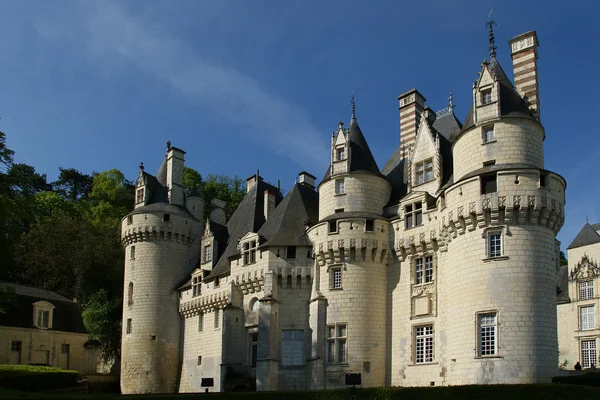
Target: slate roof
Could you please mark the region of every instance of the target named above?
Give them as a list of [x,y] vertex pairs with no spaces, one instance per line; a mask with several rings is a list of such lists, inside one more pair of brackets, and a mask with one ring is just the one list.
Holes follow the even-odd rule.
[[[500,117],[518,117],[530,119],[536,121],[537,120],[522,97],[520,96],[496,59],[492,57],[488,65],[491,70],[498,78],[500,90]],[[475,105],[473,104],[468,112],[462,128],[463,132],[471,128],[475,125],[473,119],[473,112]]]
[[394,205],[398,204],[399,200],[407,194],[407,181],[406,177],[407,175],[405,159],[402,158],[401,149],[399,145],[381,171],[385,178],[391,184],[392,190],[388,206]]
[[[353,112],[348,129],[348,140],[350,148],[350,159],[349,172],[367,172],[378,176],[382,176],[375,160],[360,128],[357,122],[355,114]],[[331,176],[331,165],[327,170],[325,175],[322,181],[328,180]]]
[[570,299],[568,291],[568,265],[564,265],[560,267],[557,273],[557,279],[556,283],[557,291],[557,303],[563,303],[570,302]]
[[269,218],[264,224],[258,232],[260,237],[267,240],[261,246],[312,246],[306,234],[307,225],[310,226],[318,222],[318,193],[313,189],[301,184],[295,184]]
[[239,239],[250,232],[257,232],[265,222],[264,213],[264,191],[267,190],[276,194],[276,206],[281,202],[282,198],[281,192],[275,187],[265,182],[259,178],[247,194],[246,194],[227,224],[227,245],[223,254],[219,259],[211,272],[204,280],[210,280],[216,277],[229,274],[230,270],[229,258],[238,254],[237,246]]
[[567,249],[571,249],[592,244],[599,243],[600,241],[600,234],[598,234],[597,230],[600,229],[600,224],[596,224],[593,226],[588,223],[586,223],[578,234],[575,238],[567,248]]
[[39,329],[33,325],[33,303],[40,301],[46,301],[55,306],[53,313],[53,325],[50,331],[58,331],[87,334],[83,323],[79,304],[48,290],[32,287],[11,283],[0,282],[0,288],[15,292],[15,299],[14,303],[10,303],[5,314],[0,314],[0,326],[4,326]]

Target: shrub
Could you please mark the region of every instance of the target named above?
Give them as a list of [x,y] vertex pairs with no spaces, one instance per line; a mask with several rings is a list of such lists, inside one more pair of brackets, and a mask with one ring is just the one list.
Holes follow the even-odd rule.
[[591,386],[600,387],[600,371],[595,371],[579,375],[565,376],[558,376],[551,379],[553,383],[569,384],[578,385]]
[[78,371],[64,370],[55,367],[43,366],[21,365],[0,365],[0,387],[25,391],[38,391],[58,389],[77,385],[77,381]]

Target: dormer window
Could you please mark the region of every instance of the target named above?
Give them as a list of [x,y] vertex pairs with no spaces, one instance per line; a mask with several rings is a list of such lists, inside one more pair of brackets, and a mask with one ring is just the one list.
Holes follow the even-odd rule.
[[249,241],[251,242],[244,243],[243,248],[242,257],[243,255],[243,264],[245,265],[252,264],[256,262],[256,241]]
[[41,329],[51,329],[53,325],[53,311],[55,307],[51,303],[44,301],[40,301],[33,304],[33,325]]
[[345,151],[344,147],[339,147],[337,148],[336,149],[336,161],[341,161],[345,160]]
[[286,249],[286,258],[289,259],[296,259],[296,246],[287,246]]
[[195,297],[201,295],[201,286],[202,284],[201,277],[196,277],[192,278],[192,296]]
[[341,195],[345,194],[345,183],[343,178],[341,179],[336,179],[335,184],[335,194],[337,195]]
[[136,194],[136,203],[140,203],[144,201],[144,188],[139,188],[141,189],[137,189]]
[[490,104],[492,101],[492,91],[491,89],[481,90],[481,104],[484,105]]
[[416,186],[433,180],[433,164],[432,159],[428,159],[415,164],[416,178]]
[[203,249],[203,263],[207,263],[212,261],[212,249],[211,245],[205,245]]

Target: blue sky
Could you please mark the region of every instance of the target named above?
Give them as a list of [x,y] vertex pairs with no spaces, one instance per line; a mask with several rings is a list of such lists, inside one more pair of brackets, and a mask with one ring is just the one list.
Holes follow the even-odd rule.
[[398,95],[416,86],[434,110],[446,107],[449,89],[453,91],[456,114],[463,120],[471,102],[471,86],[488,51],[485,23],[492,7],[499,59],[507,73],[513,75],[507,40],[523,32],[536,29],[540,41],[539,62],[541,118],[546,130],[545,152],[546,168],[563,175],[568,182],[565,226],[558,237],[566,247],[586,221],[600,222],[600,181],[597,172],[600,149],[595,116],[600,110],[597,75],[600,8],[597,2],[561,1],[361,1],[185,0],[163,1],[3,1],[0,5],[0,53],[3,67],[0,76],[0,130],[6,132],[9,147],[16,151],[16,161],[31,164],[54,180],[60,167],[72,167],[88,173],[117,167],[132,181],[141,160],[154,173],[163,157],[166,140],[187,151],[187,164],[203,174],[215,173],[248,177],[258,168],[265,179],[288,189],[301,169],[322,178],[329,159],[328,143],[338,121],[350,119],[349,97],[356,92],[358,121],[381,168],[399,143]]

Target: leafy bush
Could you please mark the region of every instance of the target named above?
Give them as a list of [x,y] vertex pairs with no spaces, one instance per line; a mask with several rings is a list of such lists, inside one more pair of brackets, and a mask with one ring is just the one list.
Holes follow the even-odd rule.
[[569,384],[578,385],[591,386],[600,387],[600,371],[595,371],[579,375],[565,376],[558,376],[551,379],[553,383]]
[[78,371],[64,370],[55,367],[24,365],[0,365],[0,387],[18,390],[29,391],[38,391],[58,389],[77,385],[77,381]]

